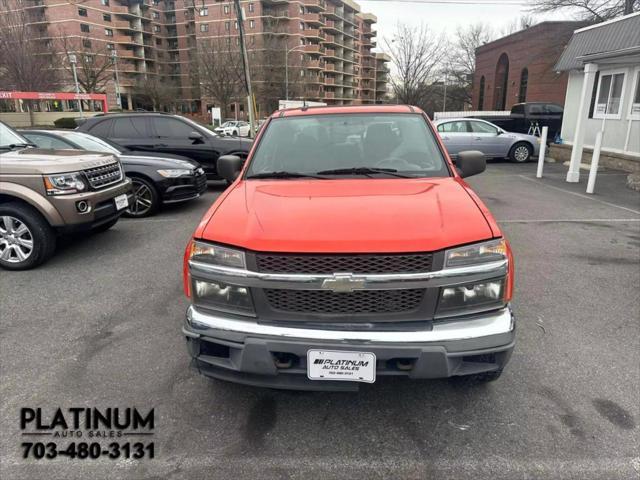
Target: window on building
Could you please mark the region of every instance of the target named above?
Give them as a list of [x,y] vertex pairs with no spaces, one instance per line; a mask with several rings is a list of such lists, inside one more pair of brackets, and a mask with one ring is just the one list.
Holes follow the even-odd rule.
[[200,24],[200,31],[203,32],[208,32],[209,30],[209,25],[207,24]]
[[238,23],[236,20],[234,23],[234,27],[237,31],[238,27]]
[[621,118],[621,110],[625,72],[623,71],[617,71],[613,72],[602,72],[599,78],[598,88],[596,96],[596,101],[594,113],[594,118]]
[[230,13],[230,9],[229,5],[225,5],[224,4],[223,9],[224,14],[228,14]]
[[105,6],[109,6],[109,0],[101,0],[101,5]]
[[248,11],[250,12],[254,12],[254,5],[253,3],[249,3],[248,7]]
[[632,88],[632,95],[629,116],[630,119],[640,119],[640,68],[636,68],[634,79],[634,84],[635,88]]
[[105,35],[111,37],[113,37],[113,30],[108,28],[106,28],[105,31]]
[[250,38],[250,44],[253,45],[255,44],[255,35],[252,35]]
[[231,41],[231,38],[230,37],[226,37],[226,44],[229,45],[230,45]]
[[239,37],[236,37],[235,40],[235,45],[238,46],[239,46]]
[[153,29],[155,30],[153,31],[157,33],[161,31],[161,27],[158,25],[154,25]]
[[254,29],[255,27],[255,21],[250,19],[249,24],[250,29]]
[[83,17],[87,17],[88,16],[87,9],[85,8],[78,8],[78,15]]
[[112,20],[112,18],[110,14],[103,14],[103,20],[107,22],[111,22]]
[[208,8],[206,7],[204,7],[199,9],[199,15],[202,16],[208,16]]
[[225,23],[225,30],[228,31],[230,30],[230,23],[231,22],[227,21]]
[[80,24],[80,28],[81,32],[88,33],[90,32],[90,26],[87,24]]
[[528,70],[529,69],[525,68],[521,71],[520,82],[519,94],[518,98],[520,103],[526,102],[526,98],[528,82]]
[[507,94],[509,74],[509,66],[510,64],[509,59],[506,53],[502,53],[496,66],[494,93],[494,110],[505,110],[507,102]]
[[304,14],[305,13],[304,10],[304,6],[300,5],[299,10],[300,14]]
[[152,18],[155,19],[159,19],[159,13],[154,11],[153,13],[152,11]]
[[483,75],[480,80],[479,90],[478,105],[478,111],[482,111],[484,107],[485,84],[485,78]]
[[299,28],[300,30],[304,30],[305,29],[305,25],[304,22],[300,22],[299,24]]
[[83,47],[86,48],[91,48],[92,46],[91,41],[87,39],[83,39],[82,42]]
[[107,43],[107,45],[106,46],[108,50],[115,50],[115,45],[112,43]]
[[157,38],[156,40],[156,44],[157,46],[161,46],[162,44],[162,39]]

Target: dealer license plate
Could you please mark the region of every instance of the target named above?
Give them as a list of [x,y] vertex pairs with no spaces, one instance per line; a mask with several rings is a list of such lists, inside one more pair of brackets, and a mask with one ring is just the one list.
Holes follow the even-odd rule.
[[115,205],[117,210],[121,210],[128,207],[128,202],[127,195],[123,194],[116,197],[115,198]]
[[307,353],[307,374],[309,379],[314,380],[329,380],[362,382],[371,383],[375,382],[376,366],[376,357],[374,353],[364,352],[336,351],[322,350],[309,350]]

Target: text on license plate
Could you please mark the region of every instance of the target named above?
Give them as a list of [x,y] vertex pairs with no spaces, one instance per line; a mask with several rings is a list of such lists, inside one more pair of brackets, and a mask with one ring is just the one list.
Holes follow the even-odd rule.
[[128,207],[128,202],[127,195],[123,194],[116,197],[115,198],[115,205],[117,210],[121,210],[127,207]]
[[374,353],[366,352],[336,351],[320,350],[309,350],[307,353],[307,374],[309,379],[314,380],[329,380],[362,382],[371,383],[375,382],[376,368],[376,357]]

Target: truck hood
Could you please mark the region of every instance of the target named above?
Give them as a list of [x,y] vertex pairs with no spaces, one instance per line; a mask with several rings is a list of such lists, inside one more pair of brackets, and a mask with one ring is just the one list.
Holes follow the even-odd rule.
[[196,235],[206,240],[237,246],[256,251],[345,253],[350,252],[408,252],[431,251],[492,238],[492,231],[479,207],[466,190],[463,182],[454,178],[432,179],[351,179],[329,180],[258,180],[240,181],[212,208],[214,212],[209,221],[198,229]]
[[87,152],[80,150],[57,150],[33,148],[26,148],[0,154],[1,170],[3,174],[51,174],[77,171],[97,167],[118,161],[114,154]]

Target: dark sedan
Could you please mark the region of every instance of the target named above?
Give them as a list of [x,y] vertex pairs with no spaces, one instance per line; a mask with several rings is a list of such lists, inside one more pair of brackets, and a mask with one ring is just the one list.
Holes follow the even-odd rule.
[[197,198],[207,189],[206,175],[198,163],[187,158],[170,155],[155,156],[151,153],[134,152],[113,143],[82,132],[67,130],[23,130],[19,132],[40,148],[57,149],[75,149],[113,153],[119,156],[127,177],[131,178],[134,187],[135,199],[127,210],[126,215],[133,217],[144,217],[152,215],[157,212],[161,205],[182,202]]
[[133,150],[160,153],[168,153],[184,156],[196,161],[202,165],[209,179],[219,179],[216,163],[219,156],[231,154],[246,158],[253,142],[246,138],[220,136],[202,125],[182,116],[159,113],[133,112],[101,115],[87,119],[80,124],[77,130],[105,138]]

